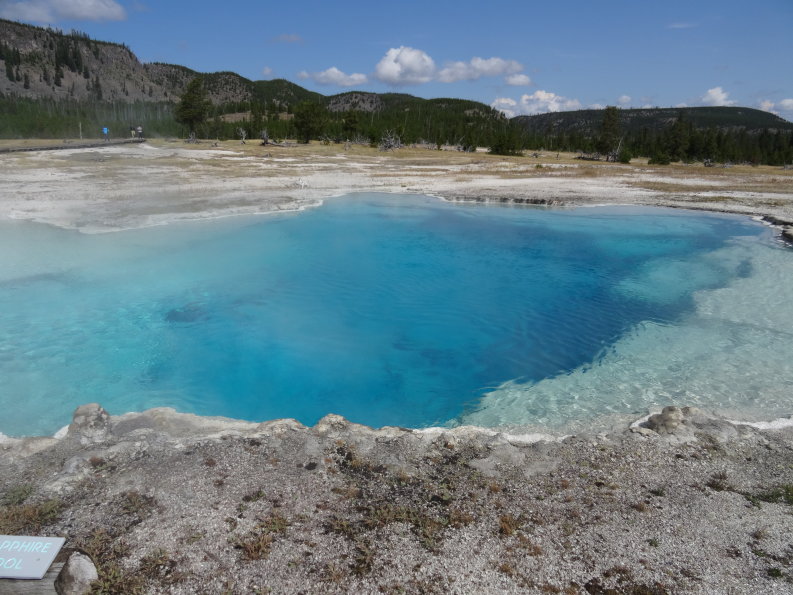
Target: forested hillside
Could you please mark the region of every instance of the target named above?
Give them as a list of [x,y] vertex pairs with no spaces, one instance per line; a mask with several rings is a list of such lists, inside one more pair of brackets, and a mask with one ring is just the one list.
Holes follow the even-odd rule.
[[616,126],[610,133],[619,144],[619,149],[629,155],[650,157],[656,162],[708,160],[724,162],[743,162],[779,165],[793,162],[793,123],[768,112],[744,107],[705,107],[683,108],[619,109],[611,107],[604,110],[584,110],[515,117],[512,122],[521,127],[526,145],[535,148],[546,148],[552,150],[579,151],[591,154],[603,150],[602,138],[605,114],[610,110],[617,115]]
[[[591,156],[597,153],[652,157],[657,163],[679,160],[709,160],[780,164],[793,162],[793,124],[767,112],[743,107],[619,110],[607,134],[603,131],[604,116],[617,108],[522,116],[509,120],[486,104],[462,99],[424,99],[401,93],[379,94],[355,91],[325,97],[286,80],[252,81],[232,72],[200,73],[179,65],[156,63],[142,64],[126,45],[95,40],[78,31],[65,32],[0,19],[0,138],[99,136],[102,127],[109,126],[112,136],[127,136],[130,127],[142,125],[148,135],[186,136],[192,132],[204,138],[257,138],[266,132],[270,139],[322,139],[328,142],[354,141],[376,144],[385,136],[409,143],[456,146],[465,151],[481,145],[501,154],[517,154],[526,149],[581,151]],[[197,117],[184,118],[178,107],[191,83],[198,94]]]
[[190,82],[200,76],[208,106],[206,117],[196,134],[209,137],[226,138],[239,136],[241,127],[247,137],[258,137],[265,129],[273,139],[297,136],[293,112],[304,102],[317,103],[323,110],[312,126],[312,136],[336,140],[358,138],[376,142],[388,130],[406,142],[487,144],[509,124],[501,115],[482,103],[451,99],[429,100],[398,94],[349,93],[327,97],[285,80],[252,81],[231,72],[201,74],[183,66],[158,63],[142,64],[127,46],[94,40],[76,30],[69,33],[0,20],[0,57],[5,75],[0,74],[0,137],[25,137],[98,136],[100,128],[108,125],[113,135],[120,136],[132,126],[143,125],[148,135],[187,135],[190,131],[175,118],[174,109]]

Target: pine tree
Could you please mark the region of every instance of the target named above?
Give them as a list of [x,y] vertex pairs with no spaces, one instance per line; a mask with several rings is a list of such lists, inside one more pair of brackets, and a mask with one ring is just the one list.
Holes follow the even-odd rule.
[[619,110],[614,106],[607,106],[604,111],[603,120],[601,126],[600,134],[596,142],[596,150],[603,154],[608,154],[614,152],[617,148],[620,135]]
[[318,138],[325,130],[328,118],[327,110],[324,107],[317,103],[307,101],[301,103],[296,107],[293,122],[296,132],[298,140],[307,144],[313,138]]
[[684,159],[687,155],[690,142],[690,126],[684,120],[683,112],[680,112],[677,119],[670,129],[667,144],[667,153],[672,161],[679,161]]
[[352,139],[357,135],[359,126],[359,117],[358,112],[352,111],[347,111],[344,116],[342,122],[342,134],[344,138],[348,140]]
[[201,77],[196,77],[190,81],[181,99],[174,110],[174,116],[177,122],[186,125],[190,132],[193,133],[206,120],[211,104],[207,97],[207,93],[204,87],[203,81]]

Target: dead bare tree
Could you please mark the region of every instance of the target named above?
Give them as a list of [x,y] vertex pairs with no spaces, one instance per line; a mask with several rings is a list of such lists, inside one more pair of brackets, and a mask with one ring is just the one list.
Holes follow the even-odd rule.
[[619,155],[622,149],[624,138],[624,134],[620,139],[616,149],[612,150],[606,154],[606,161],[611,162],[617,162],[619,159]]
[[382,136],[378,147],[380,151],[389,151],[401,148],[402,146],[400,137],[393,131],[389,130],[385,130]]
[[247,132],[243,127],[239,127],[237,130],[239,136],[240,136],[241,140],[241,144],[245,144],[245,141],[247,137]]
[[261,146],[267,146],[269,145],[283,147],[289,146],[286,143],[271,140],[269,136],[268,129],[265,129],[260,132]]

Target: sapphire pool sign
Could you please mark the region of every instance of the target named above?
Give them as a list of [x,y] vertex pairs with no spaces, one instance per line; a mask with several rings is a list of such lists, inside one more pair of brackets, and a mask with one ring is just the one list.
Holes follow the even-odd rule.
[[16,536],[0,535],[0,578],[27,579],[42,579],[52,563],[55,557],[65,542],[65,538],[36,537],[32,536]]

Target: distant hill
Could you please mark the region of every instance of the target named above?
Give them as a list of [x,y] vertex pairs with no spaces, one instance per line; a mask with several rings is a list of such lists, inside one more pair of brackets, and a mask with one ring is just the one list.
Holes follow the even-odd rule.
[[522,130],[525,146],[582,152],[589,158],[620,153],[622,159],[629,161],[631,156],[651,157],[651,163],[665,164],[675,161],[710,161],[778,165],[789,164],[793,159],[793,123],[765,111],[742,107],[695,107],[690,108],[616,109],[617,127],[604,131],[604,121],[607,110],[584,110],[516,117],[510,122]]
[[202,76],[210,101],[217,106],[237,104],[231,110],[246,102],[257,102],[263,105],[294,106],[303,101],[315,101],[323,104],[332,112],[355,110],[366,112],[418,110],[420,105],[425,104],[429,107],[448,107],[454,112],[492,116],[494,110],[479,102],[455,99],[425,99],[394,93],[379,94],[355,91],[325,96],[283,79],[252,81],[233,72],[201,73],[180,65],[160,63],[142,63],[126,45],[94,40],[76,30],[69,33],[0,19],[0,58],[5,74],[0,69],[0,95],[35,100],[56,100],[128,102],[177,102],[190,81],[197,76]]
[[[650,131],[659,131],[667,128],[681,117],[697,129],[713,128],[728,131],[746,130],[748,132],[759,132],[766,129],[770,131],[783,130],[793,130],[793,123],[771,113],[756,109],[741,107],[689,107],[679,108],[619,109],[620,128],[627,133],[634,133],[646,129]],[[603,110],[589,110],[550,113],[527,116],[517,116],[511,120],[530,134],[551,135],[563,135],[577,134],[587,137],[596,136],[599,132],[603,117]]]
[[[257,136],[265,128],[278,138],[292,133],[286,114],[303,101],[321,103],[331,113],[323,136],[335,138],[378,138],[386,130],[395,132],[408,142],[423,140],[437,144],[461,144],[488,143],[508,122],[499,112],[480,102],[456,99],[424,99],[400,93],[379,94],[356,91],[327,96],[311,91],[284,79],[253,81],[232,72],[200,73],[180,65],[160,63],[141,63],[128,46],[94,40],[77,30],[69,33],[0,19],[0,113],[0,136],[69,135],[85,123],[88,131],[107,124],[116,130],[142,123],[151,133],[172,135],[183,133],[174,120],[172,110],[192,79],[200,75],[212,105],[211,124],[201,133],[218,137],[238,134],[240,124],[249,126],[248,134]],[[353,118],[343,116],[351,111],[372,116]],[[236,114],[231,120],[216,119],[225,114]]]
[[[436,146],[451,145],[467,151],[482,145],[497,153],[517,155],[523,150],[540,148],[591,152],[599,147],[604,110],[589,110],[521,116],[510,120],[488,105],[471,100],[447,98],[424,99],[405,94],[352,91],[326,96],[283,79],[253,81],[233,72],[200,73],[178,64],[142,63],[126,45],[95,40],[78,31],[65,32],[0,19],[0,138],[96,136],[106,126],[119,135],[141,124],[149,135],[185,136],[190,132],[174,118],[174,108],[193,78],[201,75],[212,109],[197,133],[206,138],[257,138],[266,131],[270,139],[296,138],[295,111],[305,100],[323,105],[310,137],[328,142],[348,140],[378,144],[383,137],[398,137],[404,143],[424,143]],[[723,161],[780,164],[793,161],[793,124],[768,112],[743,107],[704,107],[696,108],[628,109],[619,111],[621,148],[634,155],[656,156],[673,160],[716,159]]]
[[[145,102],[177,101],[190,81],[201,73],[180,65],[157,63],[142,64],[126,45],[94,40],[79,32],[64,33],[58,30],[33,26],[6,20],[0,20],[0,58],[3,68],[0,72],[0,94],[22,98],[54,100]],[[217,72],[203,75],[210,100],[215,104],[249,101],[258,96],[266,95],[268,100],[287,104],[317,95],[285,80],[253,82],[233,72]]]

